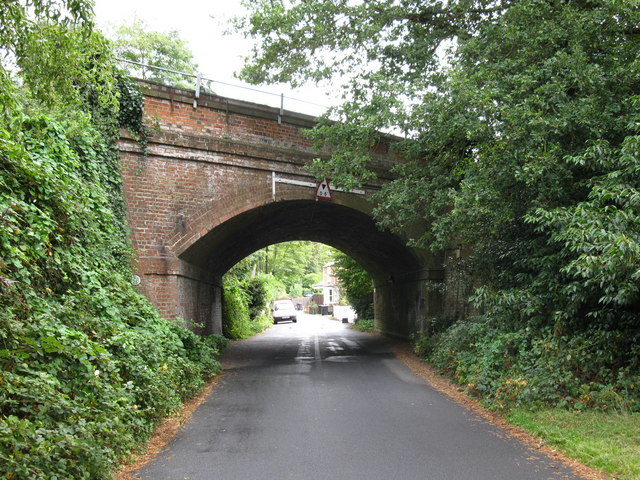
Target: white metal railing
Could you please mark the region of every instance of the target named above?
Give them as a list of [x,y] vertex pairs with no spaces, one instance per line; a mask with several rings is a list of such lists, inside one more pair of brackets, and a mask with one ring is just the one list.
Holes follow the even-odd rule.
[[202,73],[193,74],[186,72],[179,71],[171,69],[120,58],[116,58],[116,60],[145,68],[163,71],[183,76],[188,78],[192,78],[196,80],[195,90],[194,107],[197,107],[197,101],[200,95],[200,91],[204,83],[217,84],[228,87],[250,91],[264,95],[280,98],[280,107],[279,122],[284,112],[285,99],[299,103],[316,107],[326,110],[328,106],[306,100],[288,96],[283,93],[275,93],[253,87],[226,82],[204,77]]

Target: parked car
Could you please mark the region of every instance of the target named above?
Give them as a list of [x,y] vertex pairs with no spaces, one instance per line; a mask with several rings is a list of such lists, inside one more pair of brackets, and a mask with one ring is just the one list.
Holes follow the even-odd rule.
[[273,302],[271,310],[275,325],[280,321],[286,320],[290,320],[294,323],[298,322],[297,321],[297,312],[293,303],[291,300],[277,300]]

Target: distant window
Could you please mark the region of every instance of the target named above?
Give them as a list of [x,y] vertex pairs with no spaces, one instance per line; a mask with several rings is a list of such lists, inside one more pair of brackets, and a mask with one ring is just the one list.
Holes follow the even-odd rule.
[[333,300],[333,289],[329,289],[329,302],[332,302]]

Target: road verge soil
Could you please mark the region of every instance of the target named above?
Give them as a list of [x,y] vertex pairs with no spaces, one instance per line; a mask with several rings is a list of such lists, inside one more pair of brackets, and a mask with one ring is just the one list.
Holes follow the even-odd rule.
[[200,394],[184,403],[180,411],[174,416],[166,419],[157,426],[147,443],[142,447],[140,452],[131,456],[129,460],[121,465],[120,469],[114,473],[113,480],[134,480],[133,473],[140,469],[152,460],[169,442],[189,419],[194,411],[201,405],[212,392],[223,374],[219,374],[205,385]]

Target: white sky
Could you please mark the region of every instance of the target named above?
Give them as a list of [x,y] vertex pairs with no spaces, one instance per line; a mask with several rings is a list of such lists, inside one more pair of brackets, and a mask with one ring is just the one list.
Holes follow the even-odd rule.
[[253,86],[245,84],[232,75],[242,67],[242,57],[250,50],[250,43],[239,34],[223,35],[231,18],[243,12],[239,0],[95,0],[95,8],[96,20],[100,29],[106,32],[125,23],[130,24],[134,18],[144,21],[151,30],[167,32],[171,30],[177,30],[181,38],[187,41],[201,72],[204,77],[222,82],[268,91],[277,95],[258,94],[248,90],[229,87],[216,83],[211,86],[218,95],[280,107],[280,93],[285,94],[284,109],[314,115],[322,113],[324,108],[290,100],[294,98],[326,106],[336,103],[320,89],[312,86],[295,91],[286,85],[270,86]]

